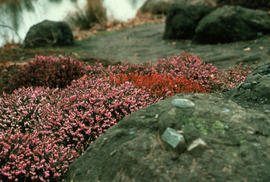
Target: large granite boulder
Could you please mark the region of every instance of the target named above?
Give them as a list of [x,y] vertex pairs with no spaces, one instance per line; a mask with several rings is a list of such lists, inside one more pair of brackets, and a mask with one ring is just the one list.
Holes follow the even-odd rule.
[[238,41],[255,39],[259,36],[270,33],[270,15],[266,11],[260,10],[254,10],[245,8],[238,6],[224,6],[219,8],[202,18],[198,25],[196,29],[195,41],[202,43],[222,43]]
[[166,18],[166,22],[165,31],[163,37],[163,38],[168,39],[192,39],[195,33],[195,28],[196,30],[197,25],[202,18],[209,13],[214,10],[214,7],[208,5],[200,4],[182,3],[179,3],[172,5],[171,9],[170,9]]
[[45,46],[66,46],[73,45],[74,43],[74,38],[70,26],[65,22],[60,21],[60,22],[53,21],[47,20],[45,20],[41,22],[32,26],[27,33],[25,39],[23,43],[24,48],[29,48]]
[[180,94],[133,113],[121,120],[119,124],[109,129],[104,135],[99,138],[70,166],[66,180],[68,182],[84,182],[88,181],[95,182],[118,182],[123,181],[142,182],[157,181],[168,182],[172,181],[191,182],[204,182],[215,181],[219,182],[238,181],[254,182],[257,181],[266,182],[270,181],[270,114],[252,109],[246,109],[234,102],[225,98],[222,94]]

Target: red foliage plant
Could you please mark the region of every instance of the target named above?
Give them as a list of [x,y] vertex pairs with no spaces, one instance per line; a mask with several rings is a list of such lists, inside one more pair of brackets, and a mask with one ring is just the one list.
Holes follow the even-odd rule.
[[250,68],[246,68],[241,65],[236,67],[237,68],[232,68],[228,71],[222,70],[220,73],[217,68],[210,63],[206,63],[197,57],[191,54],[187,53],[182,53],[182,55],[175,55],[166,59],[161,59],[155,64],[148,62],[140,64],[127,64],[108,66],[108,72],[115,75],[125,74],[127,75],[133,72],[134,74],[139,73],[142,75],[145,75],[153,73],[157,73],[163,76],[172,76],[176,78],[186,79],[199,84],[208,92],[216,92],[221,90],[225,88],[230,88],[241,83],[247,76],[251,72]]
[[138,73],[130,72],[132,73],[126,74],[121,73],[117,76],[112,74],[110,76],[110,80],[114,83],[119,84],[117,85],[127,82],[125,81],[130,81],[131,83],[137,87],[143,88],[150,92],[151,95],[166,98],[174,95],[177,93],[196,93],[194,92],[206,93],[206,89],[197,83],[192,80],[187,80],[184,76],[180,78],[169,75],[154,73],[150,73],[146,74]]

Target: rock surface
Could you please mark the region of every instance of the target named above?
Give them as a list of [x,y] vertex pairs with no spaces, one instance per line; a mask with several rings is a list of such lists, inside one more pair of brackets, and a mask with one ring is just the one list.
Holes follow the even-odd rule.
[[267,11],[259,10],[254,10],[245,8],[238,6],[224,6],[219,8],[202,18],[196,28],[195,33],[196,31],[195,39],[197,42],[204,43],[222,43],[254,39],[265,34],[270,34],[270,16]]
[[241,99],[243,102],[244,100],[262,104],[270,104],[270,63],[266,63],[257,67],[248,77],[245,81],[236,88],[232,89],[228,93],[231,97],[232,98]]
[[66,46],[73,45],[74,43],[74,39],[71,28],[70,27],[66,22],[59,22],[47,20],[45,20],[41,22],[32,26],[27,33],[23,45],[25,48],[29,48],[45,46]]
[[193,5],[210,6],[216,6],[216,0],[147,0],[141,8],[140,7],[139,13],[143,13],[160,14],[167,14],[169,11],[171,7],[175,5],[175,3],[188,3]]
[[[109,129],[104,135],[99,138],[70,166],[66,180],[69,182],[74,181],[79,182],[83,181],[102,182],[112,181],[113,182],[127,181],[138,182],[158,181],[205,182],[213,181],[224,182],[233,181],[260,182],[266,182],[270,181],[270,118],[270,113],[264,113],[251,108],[247,109],[242,107],[235,102],[228,99],[221,93],[214,94],[180,94],[133,113],[121,120],[119,124]],[[167,128],[171,128],[177,131],[181,131],[181,135],[183,135],[187,146],[186,150],[180,152],[164,142],[161,138],[162,135]],[[181,99],[185,99],[194,104],[194,107],[178,107],[172,103],[177,103]]]
[[249,8],[254,9],[263,9],[265,10],[270,9],[270,1],[268,0],[235,0],[231,1],[225,0],[218,0],[218,4],[221,5],[226,5],[224,4],[231,5],[238,5]]
[[147,0],[144,4],[140,9],[139,12],[142,13],[149,13],[149,12],[153,14],[167,14],[168,10],[174,2],[176,0]]
[[202,18],[209,13],[214,10],[214,7],[208,5],[195,4],[195,5],[188,3],[176,3],[178,4],[173,4],[171,8],[168,12],[168,14],[166,18],[166,25],[164,33],[163,38],[168,39],[192,39],[195,33],[195,28],[196,30],[197,25]]

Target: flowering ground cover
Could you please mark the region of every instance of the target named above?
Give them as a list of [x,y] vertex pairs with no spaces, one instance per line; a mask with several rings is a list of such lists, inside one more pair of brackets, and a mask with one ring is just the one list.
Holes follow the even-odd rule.
[[[202,93],[215,92],[233,87],[242,82],[251,71],[247,68],[240,66],[228,70],[219,71],[211,64],[207,64],[191,54],[182,54],[160,60],[157,64],[146,63],[137,65],[129,64],[110,66],[106,68],[101,64],[90,66],[67,58],[35,57],[32,62],[20,68],[27,75],[28,80],[26,86],[19,84],[19,87],[10,94],[3,93],[0,99],[0,181],[61,181],[64,177],[69,165],[86,150],[86,148],[111,127],[117,124],[124,116],[178,93],[185,92],[195,92]],[[75,75],[72,82],[66,80]]]

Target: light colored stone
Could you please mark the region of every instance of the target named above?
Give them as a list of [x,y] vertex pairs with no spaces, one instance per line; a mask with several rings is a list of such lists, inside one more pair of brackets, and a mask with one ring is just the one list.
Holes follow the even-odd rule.
[[191,101],[187,99],[175,99],[172,101],[172,105],[176,107],[183,108],[188,108],[195,107],[195,104]]
[[192,151],[196,151],[194,150],[198,151],[200,150],[201,151],[202,149],[206,149],[207,145],[205,141],[200,138],[199,138],[195,140],[194,140],[190,145],[187,150],[190,152]]
[[184,136],[175,130],[169,127],[164,131],[164,132],[161,137],[161,139],[169,145],[180,153],[181,153],[186,149],[186,145],[185,141]]

